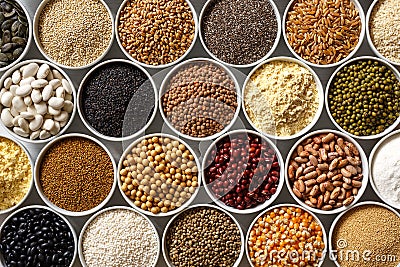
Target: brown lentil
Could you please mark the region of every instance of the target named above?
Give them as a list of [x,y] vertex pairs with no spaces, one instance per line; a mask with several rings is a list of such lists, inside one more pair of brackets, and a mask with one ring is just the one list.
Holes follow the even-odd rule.
[[199,60],[195,62],[189,63],[184,65],[173,74],[168,82],[166,91],[161,100],[163,111],[172,126],[182,133],[194,137],[207,137],[221,132],[233,119],[238,106],[237,101],[237,96],[234,82],[227,72],[220,65]]
[[241,237],[239,228],[231,218],[223,212],[217,209],[209,207],[196,207],[181,213],[172,223],[168,230],[166,238],[166,251],[169,258],[173,265],[177,267],[223,266],[234,266],[240,254],[241,248]]
[[148,211],[154,214],[162,213],[166,213],[180,207],[191,198],[199,185],[198,168],[193,154],[181,142],[166,137],[154,136],[143,140],[131,149],[131,153],[128,154],[123,161],[123,165],[120,171],[121,188],[127,197],[131,199],[135,206],[145,211]]
[[286,35],[289,44],[298,55],[309,62],[320,65],[332,64],[340,61],[348,56],[355,48],[359,42],[361,30],[361,20],[357,9],[351,0],[336,0],[332,1],[322,0],[296,0],[293,4],[288,13],[286,20]]
[[39,175],[39,182],[45,196],[55,205],[63,209],[74,212],[80,212],[92,209],[102,203],[106,198],[111,190],[114,180],[114,173],[112,161],[106,151],[99,145],[93,141],[83,137],[68,137],[54,143],[45,153],[40,164]]
[[187,0],[129,0],[122,9],[120,13],[117,30],[120,41],[125,50],[137,61],[150,65],[162,65],[174,62],[184,55],[194,41],[195,35],[195,23],[193,15]]
[[[367,267],[396,267],[400,262],[400,218],[392,211],[384,207],[371,204],[356,207],[348,212],[340,218],[333,231],[332,244],[333,248],[336,252],[336,256],[341,267],[356,267],[360,266]],[[376,257],[388,256],[390,255],[394,261],[390,261],[385,262],[381,261]],[[353,261],[351,255],[346,255],[348,251],[356,251],[359,255],[359,260],[356,256]],[[370,251],[366,259],[362,258],[365,251]]]
[[101,1],[97,0],[50,0],[43,9],[40,14],[38,25],[38,38],[42,48],[47,55],[55,61],[66,66],[73,67],[81,67],[92,63],[104,54],[112,41],[112,19],[107,9]]

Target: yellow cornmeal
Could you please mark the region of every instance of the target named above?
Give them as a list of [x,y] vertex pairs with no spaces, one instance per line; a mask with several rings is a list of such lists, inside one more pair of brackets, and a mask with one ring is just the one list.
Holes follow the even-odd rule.
[[309,70],[298,64],[293,62],[279,61],[273,61],[263,65],[259,69],[254,72],[245,88],[244,97],[245,109],[250,119],[258,129],[268,134],[279,136],[290,136],[299,132],[311,123],[318,109],[319,103],[319,97],[316,83],[312,74]]
[[28,192],[32,179],[32,172],[29,158],[23,149],[16,143],[4,137],[0,137],[0,210],[4,210],[12,207],[18,204],[25,196]]

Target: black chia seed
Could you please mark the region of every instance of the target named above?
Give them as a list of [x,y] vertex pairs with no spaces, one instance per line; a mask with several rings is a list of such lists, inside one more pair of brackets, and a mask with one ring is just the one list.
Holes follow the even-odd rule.
[[133,135],[142,129],[150,119],[154,111],[155,95],[150,81],[145,73],[131,64],[119,62],[111,62],[100,67],[93,72],[86,81],[82,89],[81,105],[83,114],[88,123],[97,131],[105,136],[114,137],[121,137]]
[[227,63],[237,65],[244,65],[253,63],[264,57],[272,48],[277,37],[278,23],[273,8],[268,0],[214,0],[205,10],[201,26],[202,30],[202,36],[206,46],[217,58]]

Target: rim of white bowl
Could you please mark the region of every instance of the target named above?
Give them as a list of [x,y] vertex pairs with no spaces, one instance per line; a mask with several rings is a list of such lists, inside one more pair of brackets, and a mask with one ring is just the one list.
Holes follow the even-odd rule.
[[[108,141],[125,141],[136,138],[144,133],[148,128],[154,120],[157,112],[158,104],[158,91],[154,81],[151,75],[147,71],[147,70],[140,65],[128,60],[124,59],[111,59],[100,63],[89,70],[84,77],[80,83],[77,95],[77,107],[79,115],[83,123],[89,131],[98,137]],[[109,64],[113,64],[114,63],[121,63],[128,64],[137,68],[145,74],[150,82],[152,86],[154,93],[155,100],[154,101],[154,108],[151,116],[148,122],[138,131],[129,136],[115,137],[105,135],[97,131],[87,120],[82,109],[81,101],[83,100],[83,96],[82,96],[87,80],[91,78],[92,74],[97,70],[102,67]],[[146,83],[147,81],[143,82]]]
[[204,208],[215,209],[229,216],[231,219],[235,224],[239,230],[241,239],[241,246],[240,253],[238,257],[233,266],[234,267],[238,267],[243,257],[244,251],[245,242],[244,235],[243,231],[239,223],[235,217],[228,212],[221,208],[221,207],[209,204],[197,204],[189,207],[181,211],[170,219],[167,224],[163,232],[162,239],[162,251],[163,257],[168,266],[169,267],[175,267],[171,262],[168,255],[167,254],[167,244],[166,240],[168,232],[168,231],[171,226],[176,220],[180,216],[186,212],[187,212],[193,209]]
[[325,105],[327,113],[331,121],[335,126],[338,129],[342,132],[350,136],[355,139],[366,140],[371,140],[383,137],[394,130],[398,126],[400,122],[400,115],[396,120],[391,126],[387,128],[382,132],[378,134],[366,136],[357,136],[350,133],[343,129],[336,121],[333,117],[330,110],[329,100],[328,98],[331,85],[337,73],[345,67],[357,61],[370,60],[377,61],[383,65],[387,67],[392,71],[399,82],[400,82],[400,75],[399,71],[388,62],[382,59],[376,57],[370,56],[362,56],[351,59],[336,69],[329,79],[326,87],[325,94]]
[[[138,212],[147,216],[158,217],[165,217],[173,215],[179,213],[191,204],[197,195],[200,189],[202,180],[201,175],[202,172],[200,171],[201,165],[199,160],[193,149],[184,141],[174,136],[168,134],[162,133],[152,133],[154,134],[149,134],[139,138],[134,141],[125,149],[120,158],[118,165],[117,173],[118,187],[121,194],[125,201],[129,205]],[[123,161],[125,160],[127,155],[131,153],[132,148],[141,142],[141,141],[152,137],[165,138],[169,138],[172,140],[177,141],[181,144],[185,145],[185,146],[190,152],[193,156],[195,160],[196,164],[198,168],[198,186],[195,191],[190,198],[183,203],[181,207],[175,209],[164,213],[161,212],[157,214],[151,213],[153,212],[143,210],[140,208],[134,205],[134,203],[131,199],[126,196],[121,187],[122,185],[120,170],[121,170],[123,165]]]
[[[369,168],[368,167],[368,159],[363,149],[359,143],[351,137],[343,133],[336,130],[328,129],[323,129],[321,130],[313,131],[301,138],[293,145],[288,154],[285,165],[285,180],[287,188],[293,198],[299,204],[304,208],[317,214],[328,215],[336,214],[349,209],[355,205],[360,199],[364,193],[367,187],[368,183]],[[305,140],[311,137],[321,134],[326,134],[328,133],[332,133],[354,144],[359,152],[362,163],[362,171],[363,177],[362,182],[362,186],[359,188],[358,193],[353,201],[349,206],[345,206],[327,211],[320,209],[309,207],[304,201],[300,199],[294,194],[290,180],[288,176],[288,170],[290,163],[292,154],[296,151],[297,147]]]
[[260,59],[252,63],[240,65],[228,63],[218,58],[215,54],[210,51],[206,45],[202,32],[202,27],[201,27],[203,19],[208,7],[212,3],[217,0],[208,0],[204,5],[200,13],[199,24],[199,33],[200,41],[203,47],[209,56],[210,56],[216,61],[227,66],[235,68],[247,68],[255,66],[259,64],[269,58],[275,51],[279,44],[280,39],[282,32],[282,21],[279,10],[273,0],[268,0],[272,7],[274,12],[277,24],[277,35],[273,45],[268,53]]
[[117,12],[115,21],[114,25],[115,29],[115,33],[117,42],[120,49],[127,58],[137,64],[142,66],[143,67],[153,69],[158,69],[167,68],[172,66],[178,63],[188,56],[188,55],[192,50],[195,45],[196,41],[198,37],[199,28],[199,24],[197,14],[195,9],[190,0],[185,0],[189,7],[190,7],[193,18],[195,25],[195,29],[194,38],[190,46],[189,47],[181,57],[174,61],[166,64],[152,65],[144,63],[132,57],[128,51],[123,47],[121,41],[119,37],[119,33],[118,28],[119,24],[119,20],[122,9],[124,8],[128,1],[132,1],[130,0],[124,0],[121,4]]
[[[244,214],[249,214],[257,212],[266,208],[274,202],[279,195],[282,190],[284,183],[285,178],[284,175],[284,162],[281,154],[279,150],[273,142],[266,137],[259,133],[252,130],[242,129],[228,132],[224,134],[215,140],[207,149],[202,161],[202,177],[204,186],[207,193],[210,198],[220,207],[231,213]],[[216,197],[209,187],[206,181],[205,169],[207,168],[206,163],[211,152],[215,148],[217,143],[227,136],[234,136],[238,134],[252,134],[259,137],[267,143],[275,152],[279,162],[280,168],[279,180],[277,188],[276,193],[272,195],[270,199],[265,201],[265,202],[256,206],[252,208],[241,210],[229,206],[224,203]]]
[[[74,228],[67,218],[66,218],[61,214],[57,212],[46,206],[40,205],[30,205],[21,208],[15,211],[8,216],[3,222],[0,227],[0,236],[3,229],[6,223],[17,214],[22,211],[24,210],[31,209],[43,209],[52,212],[58,216],[67,224],[69,228],[72,233],[74,241],[74,252],[73,257],[71,263],[68,267],[73,267],[76,260],[77,254],[78,241],[76,232],[75,232]],[[0,254],[0,264],[1,264],[3,260]]]
[[[115,190],[116,184],[116,164],[113,157],[111,153],[105,145],[95,138],[85,134],[77,133],[69,133],[61,136],[53,140],[45,146],[43,147],[38,156],[35,163],[34,174],[34,180],[36,189],[40,197],[45,203],[47,206],[61,214],[68,216],[77,217],[89,215],[99,210],[107,204],[111,198]],[[112,162],[114,175],[113,176],[113,183],[109,193],[105,199],[97,206],[91,209],[79,212],[70,211],[59,207],[48,199],[44,193],[41,186],[40,179],[40,169],[43,159],[47,152],[53,145],[62,140],[76,137],[79,138],[83,138],[94,142],[102,148],[107,154]]]
[[160,238],[157,231],[156,227],[148,217],[138,212],[134,209],[130,207],[124,206],[112,206],[101,210],[97,212],[88,219],[85,223],[79,235],[78,246],[77,245],[78,250],[79,260],[83,267],[87,267],[82,248],[83,244],[83,236],[86,231],[88,226],[100,215],[107,212],[111,211],[120,210],[127,210],[133,212],[138,215],[145,219],[149,224],[154,232],[154,233],[157,238],[157,246],[158,244],[157,254],[155,262],[151,267],[155,267],[157,264],[158,260],[160,256]]
[[0,122],[0,125],[12,136],[20,140],[28,143],[41,144],[49,142],[62,135],[69,128],[73,121],[76,113],[77,107],[77,101],[76,90],[74,85],[68,74],[63,71],[60,67],[53,63],[45,60],[37,59],[31,59],[20,62],[8,70],[1,76],[0,81],[0,85],[3,85],[6,78],[10,77],[15,70],[19,69],[23,66],[30,64],[30,63],[45,64],[49,65],[51,69],[56,69],[69,83],[72,89],[73,103],[73,110],[69,117],[68,122],[63,128],[61,128],[59,133],[50,137],[46,139],[37,139],[31,140],[28,136],[28,138],[20,136],[16,134],[9,128],[5,126],[3,122]]
[[[324,93],[323,86],[319,77],[313,69],[304,62],[294,58],[283,56],[274,57],[262,62],[252,69],[247,76],[242,89],[242,104],[242,109],[246,119],[253,129],[264,135],[269,138],[277,140],[289,140],[297,138],[305,134],[312,129],[320,118],[322,114],[324,107]],[[250,118],[246,110],[245,105],[245,95],[247,86],[251,83],[251,77],[255,72],[266,64],[270,63],[275,61],[279,61],[292,62],[297,64],[305,68],[312,74],[317,87],[318,95],[318,108],[310,124],[309,124],[304,128],[300,131],[293,135],[289,136],[280,136],[274,135],[264,132],[256,126]]]
[[[234,125],[237,120],[239,116],[241,102],[240,97],[241,97],[240,88],[239,84],[234,74],[224,65],[215,60],[207,58],[193,58],[182,62],[171,69],[165,77],[160,87],[159,97],[158,101],[159,107],[160,112],[164,122],[175,134],[188,140],[201,142],[200,141],[212,140],[220,136],[226,132]],[[164,113],[163,108],[162,97],[166,92],[168,84],[172,76],[179,72],[181,68],[196,62],[204,62],[212,64],[215,66],[222,68],[225,72],[231,79],[235,85],[236,94],[237,102],[237,107],[234,116],[228,125],[221,131],[213,135],[205,137],[195,137],[182,133],[175,128],[168,119]]]
[[321,267],[323,265],[326,255],[328,251],[327,247],[328,241],[328,237],[326,233],[325,227],[316,214],[311,211],[308,210],[301,206],[295,204],[289,203],[282,203],[284,204],[280,204],[270,207],[264,211],[259,214],[251,223],[248,229],[248,231],[246,235],[246,245],[245,243],[246,254],[249,264],[250,262],[251,267],[254,267],[254,264],[253,264],[249,255],[248,241],[250,237],[250,234],[254,226],[258,219],[274,209],[285,207],[290,207],[299,208],[304,211],[310,214],[314,219],[320,226],[322,230],[323,234],[323,239],[325,246],[322,252],[322,257],[317,267]]
[[298,59],[304,63],[316,68],[327,68],[339,66],[354,56],[360,48],[363,42],[365,35],[365,15],[363,9],[358,0],[350,0],[354,3],[355,7],[359,13],[360,20],[361,24],[361,28],[360,33],[356,47],[351,52],[348,56],[335,63],[327,64],[324,65],[312,63],[304,59],[298,54],[294,50],[287,40],[286,31],[286,22],[287,16],[293,5],[297,0],[291,0],[285,9],[283,18],[282,19],[282,33],[286,45],[292,54]]
[[38,48],[40,52],[47,60],[60,67],[71,70],[82,70],[90,67],[96,64],[102,60],[111,49],[115,33],[114,21],[113,14],[108,6],[104,0],[98,0],[106,9],[109,15],[112,29],[110,39],[107,48],[97,59],[90,63],[86,65],[76,67],[72,66],[65,65],[56,61],[46,54],[41,43],[39,39],[38,32],[39,22],[40,16],[42,12],[45,7],[49,2],[55,0],[42,0],[36,11],[34,16],[33,27],[33,32],[35,43]]

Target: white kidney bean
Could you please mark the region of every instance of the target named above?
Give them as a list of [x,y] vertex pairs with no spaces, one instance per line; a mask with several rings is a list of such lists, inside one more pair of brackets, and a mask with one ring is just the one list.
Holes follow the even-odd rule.
[[25,96],[29,95],[32,91],[32,86],[27,84],[22,86],[21,86],[16,89],[16,95],[19,96],[25,97]]
[[69,115],[68,114],[66,111],[62,111],[59,115],[55,116],[54,115],[54,119],[57,121],[61,121],[59,122],[63,121],[68,120]]
[[5,88],[5,89],[9,89],[13,82],[12,83],[12,78],[9,77],[4,80],[4,84],[3,84]]
[[29,127],[31,131],[35,131],[39,130],[42,126],[43,122],[43,117],[41,115],[37,114],[38,115],[35,115],[33,120],[30,122]]
[[10,108],[4,108],[1,113],[1,119],[3,123],[6,127],[11,127],[13,126],[12,119],[13,121],[13,116],[11,115]]
[[33,102],[31,96],[27,95],[29,96],[25,96],[24,98],[24,102],[26,106],[31,106]]
[[43,139],[47,139],[47,138],[51,137],[51,135],[48,131],[44,130],[42,130],[41,132],[40,130],[39,138],[43,140]]
[[55,109],[50,106],[48,106],[48,113],[51,115],[55,116],[60,114],[61,112],[61,110],[59,109]]
[[36,75],[38,70],[39,70],[39,65],[36,63],[30,63],[23,68],[22,73],[23,78],[25,78],[32,77]]
[[13,94],[11,92],[7,91],[8,92],[3,93],[0,102],[1,100],[1,104],[6,107],[10,107],[13,99]]
[[39,68],[37,72],[37,75],[36,75],[38,79],[45,79],[49,74],[50,72],[51,74],[50,66],[47,64],[42,64]]
[[35,131],[30,134],[30,138],[31,140],[35,140],[35,139],[39,138],[40,132],[41,131]]
[[54,124],[54,126],[52,130],[50,130],[50,134],[55,135],[56,135],[60,132],[61,126],[60,128],[60,123],[57,121],[55,121]]
[[22,77],[21,72],[19,70],[15,70],[12,75],[11,80],[12,78],[12,83],[15,84],[19,84],[20,80],[21,82]]
[[43,124],[42,126],[42,130],[43,129],[47,131],[51,131],[53,128],[55,124],[53,120],[51,119],[46,119]]
[[14,127],[13,129],[14,133],[23,137],[28,137],[29,135],[29,133],[24,131],[22,128],[18,127]]
[[29,133],[29,124],[25,119],[21,117],[21,118],[18,119],[18,124],[24,132]]
[[62,85],[67,93],[70,94],[72,94],[73,90],[72,92],[72,88],[70,84],[66,79],[62,79]]
[[19,85],[21,86],[29,84],[29,85],[36,79],[33,77],[30,77],[26,78],[22,80],[21,81]]
[[33,103],[40,103],[43,99],[42,95],[40,90],[36,89],[35,89],[33,90],[32,91],[31,96]]
[[32,81],[31,86],[34,88],[43,88],[47,85],[48,85],[49,82],[47,80],[43,79],[40,79]]
[[46,86],[45,87],[42,92],[43,101],[47,101],[52,97],[53,91],[53,86],[50,84]]
[[30,112],[26,111],[25,112],[21,112],[20,115],[21,117],[25,119],[30,120],[34,119],[35,116],[36,115]]
[[21,112],[25,111],[27,110],[27,106],[26,106],[22,97],[21,96],[17,96],[12,99],[12,106],[16,111]]
[[59,97],[51,97],[48,102],[49,105],[55,109],[61,109],[64,105],[64,99]]
[[37,113],[43,115],[45,115],[47,112],[47,107],[46,103],[42,101],[42,102],[35,104],[34,105],[35,108]]
[[50,81],[49,82],[49,83],[52,87],[53,89],[57,88],[62,85],[62,83],[60,79],[54,79]]

